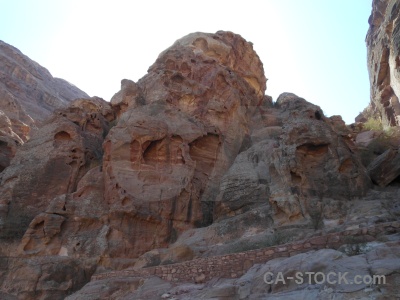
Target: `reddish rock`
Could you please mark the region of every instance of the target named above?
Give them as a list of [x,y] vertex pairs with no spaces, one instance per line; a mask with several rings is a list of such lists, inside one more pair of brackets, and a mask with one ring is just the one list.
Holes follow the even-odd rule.
[[[219,179],[235,158],[249,129],[248,125],[249,115],[259,101],[267,101],[254,86],[258,82],[265,87],[261,63],[249,44],[237,35],[221,32],[215,35],[196,34],[183,38],[184,42],[177,42],[153,67],[157,70],[146,75],[156,80],[169,80],[168,77],[158,78],[158,65],[170,64],[170,53],[184,53],[187,65],[195,57],[199,61],[192,67],[202,73],[193,79],[187,74],[182,75],[185,82],[190,80],[191,92],[184,88],[180,91],[184,97],[199,98],[190,106],[197,105],[196,110],[189,112],[186,102],[170,103],[163,98],[155,99],[155,94],[146,94],[152,82],[146,77],[137,84],[123,79],[121,92],[117,93],[111,104],[120,118],[108,135],[104,145],[105,154],[103,167],[90,168],[98,163],[95,156],[94,163],[85,162],[82,156],[72,171],[63,160],[71,149],[81,149],[77,155],[83,151],[82,143],[86,144],[85,149],[94,142],[92,151],[102,154],[98,146],[107,132],[107,122],[113,122],[114,113],[105,102],[98,99],[74,101],[68,108],[57,112],[57,116],[47,123],[32,140],[25,144],[16,158],[28,157],[34,154],[43,166],[54,165],[54,160],[62,160],[57,173],[45,172],[37,179],[39,183],[32,191],[32,183],[20,181],[20,176],[14,176],[22,169],[16,165],[11,165],[5,174],[4,190],[9,191],[10,197],[3,205],[8,211],[6,222],[13,218],[16,211],[32,217],[36,215],[22,239],[18,251],[23,256],[44,255],[59,255],[72,257],[103,256],[114,258],[133,258],[156,247],[165,247],[186,229],[206,225],[212,222],[213,196]],[[211,63],[214,52],[208,54],[195,45],[187,44],[188,39],[194,41],[205,39],[217,53],[229,50],[232,56],[241,60],[236,63],[230,58],[221,58],[221,64]],[[40,186],[40,182],[47,182],[46,189],[37,195],[35,205],[30,205],[27,196],[14,197],[17,190],[27,193],[35,193]],[[180,250],[172,250],[164,253],[160,262],[185,260]],[[178,94],[172,87],[159,82],[160,93]],[[51,146],[46,144],[49,136],[59,137]],[[221,111],[215,111],[216,105],[225,106]],[[53,129],[62,127],[64,134]],[[189,247],[179,246],[171,249],[185,249]],[[72,182],[74,187],[68,188],[67,182]],[[103,175],[105,180],[105,193],[103,189]],[[31,172],[28,164],[25,171]],[[9,177],[17,179],[7,181]]]
[[115,109],[118,115],[119,116],[129,108],[133,108],[144,104],[144,99],[143,92],[139,86],[134,82],[127,79],[121,80],[121,90],[113,96],[111,100],[111,104]]
[[[1,174],[0,195],[0,238],[12,238],[12,243],[0,249],[1,255],[18,257],[13,262],[0,257],[0,289],[5,296],[16,295],[22,299],[62,299],[83,286],[93,273],[130,267],[136,269],[97,277],[106,280],[90,283],[70,298],[135,298],[152,299],[162,296],[172,285],[149,275],[154,274],[168,280],[194,280],[205,284],[211,278],[224,275],[237,278],[247,270],[243,270],[244,261],[262,262],[271,258],[268,253],[274,249],[274,258],[292,255],[290,259],[270,260],[291,266],[310,261],[306,270],[324,271],[319,259],[313,260],[307,255],[296,255],[288,245],[230,256],[225,253],[272,245],[277,245],[314,234],[323,224],[356,223],[362,218],[365,224],[392,217],[397,213],[395,192],[383,203],[371,201],[350,201],[364,196],[370,186],[370,180],[359,159],[349,131],[340,117],[326,118],[320,108],[293,94],[283,93],[273,105],[271,98],[264,95],[266,83],[262,65],[251,44],[232,32],[218,32],[214,34],[194,33],[182,38],[162,53],[146,75],[137,82],[124,79],[110,104],[98,98],[74,100],[67,108],[56,109],[55,113],[22,147],[11,147],[19,141],[9,116],[0,114],[0,165],[6,166]],[[260,281],[251,287],[254,293],[291,291],[291,287],[261,285],[261,269],[252,269],[242,279]],[[196,289],[191,298],[244,295],[244,283],[204,293]],[[327,237],[323,235],[301,245],[303,249],[322,248]],[[326,261],[338,255],[336,251],[319,252]],[[186,261],[180,265],[139,269],[152,265],[176,263]],[[205,257],[219,253],[225,256],[213,258],[211,265]],[[273,263],[267,266],[257,266],[265,271],[276,267]],[[131,275],[130,279],[116,279],[119,274]],[[356,261],[354,266],[367,265]]]
[[387,130],[365,131],[358,134],[357,133],[355,143],[357,146],[357,151],[361,158],[363,164],[367,167],[379,156],[385,152],[390,149],[399,149],[400,133],[400,128],[392,127],[389,131]]
[[383,134],[383,133],[379,131],[369,130],[370,131],[366,131],[359,133],[356,137],[356,138],[355,142],[358,147],[367,147],[377,138]]
[[311,219],[315,227],[321,226],[322,218],[334,218],[347,213],[344,209],[338,211],[338,205],[351,199],[363,197],[370,186],[370,181],[367,174],[358,157],[353,152],[354,146],[331,119],[326,118],[320,108],[293,94],[285,93],[278,98],[275,113],[283,123],[282,129],[278,134],[272,135],[266,130],[264,138],[258,131],[256,143],[247,150],[237,156],[235,162],[224,176],[221,185],[215,212],[217,218],[225,217],[238,214],[267,202],[271,205],[270,214],[278,224],[299,221],[305,218]]
[[29,139],[32,133],[32,129],[40,127],[44,120],[48,118],[55,109],[67,106],[70,101],[76,98],[88,96],[76,87],[64,80],[52,77],[48,70],[47,70],[23,54],[17,49],[0,40],[0,147],[0,172],[2,172],[10,163],[16,152],[17,146],[21,145]]
[[4,170],[2,174],[0,189],[0,225],[14,227],[19,223],[23,223],[16,228],[21,231],[26,225],[26,221],[30,221],[36,214],[45,211],[51,199],[59,195],[75,192],[79,181],[88,170],[101,163],[103,138],[108,133],[108,122],[106,118],[113,114],[108,102],[95,98],[86,100],[76,100],[69,108],[58,111],[52,119],[48,120],[36,134],[18,150],[11,165]]
[[388,149],[387,151],[382,154],[372,161],[368,167],[368,171],[371,178],[375,183],[382,187],[386,186],[400,176],[400,152],[392,149]]
[[79,98],[87,98],[88,95],[63,79],[55,78],[47,70],[12,46],[0,40],[0,97],[2,100],[0,104],[0,109],[3,110],[10,119],[13,125],[13,130],[23,139],[27,137],[26,133],[23,128],[27,126],[31,127],[40,125],[44,120],[48,118],[55,109],[66,107],[70,101]]
[[[116,247],[119,241],[114,241],[112,236],[107,236],[110,232],[107,215],[108,207],[104,200],[103,179],[103,174],[99,166],[88,171],[78,183],[75,193],[61,195],[49,201],[48,205],[44,212],[37,215],[31,222],[18,247],[18,252],[21,256],[56,255],[78,258],[83,257],[99,257],[107,254],[110,248]],[[121,244],[121,252],[124,249]]]
[[[391,126],[400,125],[400,105],[399,101],[400,97],[400,2],[397,0],[374,0],[372,3],[372,11],[369,20],[370,26],[367,35],[366,40],[368,51],[368,65],[371,89],[371,102],[369,108],[365,110],[363,114],[368,116],[373,115],[382,119],[383,124]],[[362,120],[362,116],[358,116],[358,120]]]
[[[127,110],[107,137],[104,148],[104,162],[106,198],[109,202],[111,211],[133,225],[129,229],[121,228],[132,247],[126,250],[133,256],[143,253],[155,247],[165,247],[186,229],[211,224],[213,215],[213,202],[220,178],[233,161],[249,131],[248,122],[251,111],[264,100],[265,78],[261,62],[249,43],[238,35],[228,32],[219,32],[215,34],[194,33],[182,38],[161,54],[154,65],[150,67],[149,73],[136,84],[124,80],[122,90],[113,99],[114,105],[123,105],[121,111]],[[129,98],[129,90],[133,96]]]
[[[90,279],[96,268],[96,259],[87,258],[83,260],[56,256],[47,256],[43,257],[36,257],[35,259],[17,258],[13,257],[8,259],[8,269],[3,280],[0,283],[0,287],[3,292],[12,295],[18,295],[17,299],[29,300],[34,299],[63,299],[74,291],[76,291],[83,287]],[[16,299],[14,298],[5,298],[0,299]]]
[[24,144],[22,140],[12,129],[11,122],[4,112],[0,110],[0,173],[7,167],[9,166],[11,160],[14,156],[18,145]]
[[[162,100],[176,105],[184,111],[194,115],[200,114],[206,105],[207,110],[220,111],[229,110],[229,105],[225,108],[214,97],[218,86],[220,96],[229,99],[229,94],[236,91],[230,91],[229,86],[236,86],[244,88],[243,92],[252,94],[247,90],[249,86],[261,104],[264,99],[264,92],[266,88],[266,80],[261,61],[250,43],[246,42],[241,36],[230,32],[219,31],[215,34],[197,33],[190,34],[178,40],[169,48],[160,54],[156,62],[149,69],[149,73],[137,83],[142,88],[147,103]],[[245,101],[241,105],[250,105]]]
[[139,257],[135,263],[134,267],[135,269],[146,268],[152,266],[160,265],[173,264],[191,260],[195,257],[194,253],[191,248],[187,246],[178,245],[167,249],[154,249],[146,253]]

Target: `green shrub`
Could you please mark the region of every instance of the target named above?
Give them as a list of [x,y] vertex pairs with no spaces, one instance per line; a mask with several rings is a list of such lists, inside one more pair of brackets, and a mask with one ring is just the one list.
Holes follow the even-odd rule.
[[363,128],[366,130],[370,130],[381,131],[383,130],[383,126],[381,120],[374,118],[370,118],[363,124]]
[[393,137],[397,135],[398,137],[399,133],[399,127],[384,126],[381,120],[376,118],[370,118],[363,124],[363,128],[365,131],[370,130],[378,131],[382,131],[385,137],[388,138]]

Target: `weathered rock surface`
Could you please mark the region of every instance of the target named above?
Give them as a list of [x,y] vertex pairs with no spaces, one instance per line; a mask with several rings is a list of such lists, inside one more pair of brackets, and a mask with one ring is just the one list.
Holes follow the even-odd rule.
[[[85,285],[83,289],[67,299],[153,299],[157,297],[251,299],[251,294],[261,295],[269,292],[273,297],[300,297],[307,294],[305,285],[298,291],[292,286],[256,286],[263,271],[285,266],[287,272],[294,267],[327,271],[339,258],[341,268],[359,268],[363,272],[369,268],[371,260],[361,257],[353,259],[331,250],[273,261],[268,265],[255,267],[239,280],[225,280],[204,283],[205,277],[196,279],[198,286],[165,282],[157,277],[139,278],[122,278],[88,283],[92,274],[128,268],[139,269],[155,265],[176,263],[209,256],[266,247],[333,231],[397,220],[400,215],[398,191],[393,185],[391,192],[372,193],[370,177],[361,162],[357,145],[351,140],[357,136],[346,127],[340,116],[326,117],[320,108],[291,93],[283,93],[275,103],[265,94],[266,82],[262,64],[251,45],[238,35],[220,31],[215,34],[193,33],[179,40],[161,54],[145,76],[137,82],[122,80],[121,89],[108,103],[99,98],[77,98],[66,107],[57,109],[26,142],[19,136],[8,113],[0,114],[0,214],[0,256],[17,256],[14,261],[0,261],[0,291],[7,297],[17,296],[22,299],[62,299]],[[358,291],[334,285],[333,292],[342,297],[344,293],[359,297]],[[311,292],[322,297],[326,290],[312,285]]]
[[35,135],[18,150],[12,164],[2,172],[0,190],[0,224],[9,228],[5,232],[11,230],[8,234],[12,234],[13,228],[24,231],[27,223],[39,213],[44,212],[52,199],[57,196],[75,192],[79,181],[88,170],[102,163],[102,142],[108,131],[108,121],[113,120],[113,112],[108,103],[101,99],[95,98],[93,99],[77,99],[67,108],[59,111],[38,130]]
[[[89,281],[96,268],[97,260],[86,258],[85,260],[73,259],[67,257],[51,256],[45,257],[37,257],[34,259],[26,259],[13,257],[7,258],[0,258],[7,267],[3,280],[0,282],[1,286],[2,292],[9,295],[1,299],[21,299],[25,300],[36,299],[63,299],[72,292],[80,289]],[[5,271],[1,265],[0,272]],[[13,298],[12,295],[18,295],[18,298]]]
[[[371,102],[369,106],[363,114],[368,116],[372,115],[382,119],[383,124],[391,126],[400,125],[400,105],[399,101],[400,97],[400,1],[396,0],[374,0],[372,3],[372,12],[369,21],[370,26],[367,35],[366,40],[368,51],[368,66],[370,78],[371,90]],[[360,121],[363,118],[359,117]]]
[[63,79],[55,78],[44,68],[23,54],[17,49],[0,40],[0,79],[0,99],[1,97],[0,107],[8,116],[12,120],[18,120],[29,126],[34,122],[39,123],[49,117],[54,110],[67,106],[71,100],[78,98],[88,98],[88,95]]
[[279,128],[273,127],[273,131],[266,131],[267,127],[262,129],[263,135],[256,131],[256,143],[247,150],[239,154],[229,171],[224,175],[221,185],[216,211],[217,217],[236,215],[263,203],[270,205],[271,215],[277,224],[299,220],[309,219],[317,226],[318,220],[334,218],[346,212],[336,209],[340,202],[364,196],[369,187],[369,181],[368,176],[358,157],[353,152],[354,146],[349,139],[338,134],[337,127],[333,126],[330,120],[324,116],[320,108],[307,102],[293,94],[282,94],[278,99],[276,113],[282,121],[283,126]]
[[11,121],[4,112],[0,110],[0,173],[10,164],[10,161],[14,156],[18,145],[23,144],[23,142],[21,139],[12,129]]
[[44,120],[48,118],[54,110],[68,105],[70,101],[77,98],[88,97],[88,95],[63,79],[55,78],[44,68],[23,54],[17,49],[0,40],[0,172],[9,165],[10,161],[15,154],[16,150],[16,146],[21,145],[29,139],[31,135],[31,130],[41,126]]
[[195,255],[191,248],[185,245],[179,245],[164,249],[155,249],[148,252],[139,257],[135,263],[134,268],[138,269],[152,266],[170,264],[191,260],[195,257]]
[[163,291],[171,289],[172,284],[156,277],[149,278],[130,277],[126,278],[118,278],[114,280],[107,280],[90,283],[85,286],[80,292],[71,295],[64,299],[70,300],[87,299],[87,300],[114,299],[168,299],[167,297],[161,298],[166,293]]
[[144,104],[145,98],[144,100],[143,92],[139,86],[133,81],[124,78],[121,82],[121,90],[115,94],[111,100],[111,104],[117,112],[118,117],[129,108],[133,108]]
[[[353,280],[355,276],[392,275],[391,282],[385,291],[387,296],[395,296],[398,291],[395,285],[398,279],[396,274],[399,264],[395,262],[397,256],[396,252],[399,246],[390,247],[384,246],[376,246],[367,253],[354,256],[348,256],[338,251],[328,249],[319,251],[296,255],[292,257],[272,260],[264,265],[259,266],[255,266],[245,275],[234,283],[238,289],[237,293],[245,293],[249,299],[256,299],[266,294],[272,294],[270,299],[334,299],[339,296],[342,299],[353,299],[358,297],[362,298],[370,296],[375,297],[384,297],[382,291],[378,288],[367,289],[368,285],[364,283],[360,284],[347,284],[343,281],[330,284],[326,282],[319,284],[312,279],[310,284],[307,277],[304,272],[321,272],[325,275],[332,271],[336,274],[348,272],[346,276],[348,282]],[[304,281],[303,283],[299,284],[291,280],[274,284],[266,284],[264,281],[264,276],[266,272],[270,272],[274,274],[273,276],[267,276],[267,281],[276,279],[278,272],[282,272],[284,278],[292,276],[297,272],[302,272]],[[385,289],[385,284],[379,285]],[[369,269],[375,264],[376,268]],[[378,270],[378,264],[382,269]],[[389,269],[390,262],[393,262]],[[322,280],[317,277],[316,280]]]
[[[289,257],[284,257],[271,260],[264,264],[255,265],[248,272],[238,279],[219,279],[197,284],[168,282],[155,277],[140,278],[132,277],[117,277],[91,282],[78,292],[68,297],[69,300],[76,299],[159,299],[286,299],[395,299],[400,291],[398,286],[400,265],[398,244],[368,243],[370,244],[358,245],[358,251],[348,256],[343,252],[331,249],[326,249],[299,254]],[[370,278],[375,275],[386,275],[385,284],[382,278],[374,284],[368,284],[362,281],[358,284],[353,281],[358,274],[357,279]],[[297,272],[301,273],[301,277],[295,277]],[[329,283],[326,276],[330,274]],[[314,277],[317,272],[320,272],[318,276]],[[309,276],[306,272],[313,272]]]
[[213,220],[213,205],[220,178],[229,167],[238,153],[246,136],[249,132],[249,116],[256,106],[263,101],[266,82],[261,62],[249,43],[238,35],[228,32],[218,32],[214,34],[193,33],[179,40],[160,55],[154,65],[150,67],[148,74],[137,83],[123,81],[121,91],[113,98],[112,103],[118,106],[120,111],[126,111],[107,137],[104,148],[105,192],[111,210],[129,223],[136,224],[130,228],[129,248],[125,250],[134,256],[155,248],[164,247],[175,240],[180,233],[190,228],[209,225]]
[[390,129],[384,130],[373,130],[363,131],[355,135],[355,143],[358,149],[358,153],[364,166],[368,167],[372,162],[385,152],[390,149],[396,151],[400,146],[400,127],[391,127]]
[[380,186],[386,186],[400,176],[400,155],[399,151],[396,151],[392,149],[388,149],[388,150],[379,156],[373,161],[371,163],[368,167],[369,176],[370,176],[372,180]]
[[382,135],[382,132],[371,130],[367,131],[364,131],[360,133],[356,136],[356,138],[355,142],[358,147],[367,147],[377,138]]
[[51,200],[46,210],[36,216],[30,224],[19,245],[18,252],[21,256],[56,255],[72,257],[78,258],[83,257],[100,257],[107,249],[107,243],[106,236],[108,233],[107,219],[103,219],[109,209],[104,201],[103,178],[102,173],[99,166],[89,170],[77,184],[76,192],[69,194],[63,194]]

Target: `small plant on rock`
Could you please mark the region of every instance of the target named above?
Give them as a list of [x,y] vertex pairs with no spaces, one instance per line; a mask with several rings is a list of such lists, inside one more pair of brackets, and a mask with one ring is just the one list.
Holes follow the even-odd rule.
[[379,119],[370,117],[363,125],[363,129],[366,130],[372,130],[379,131],[383,130],[383,128],[382,121]]

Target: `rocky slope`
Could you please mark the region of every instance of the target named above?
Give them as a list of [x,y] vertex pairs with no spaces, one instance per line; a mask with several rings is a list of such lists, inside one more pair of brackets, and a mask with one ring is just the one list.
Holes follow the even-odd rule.
[[[370,26],[367,35],[366,40],[368,52],[368,65],[371,87],[371,102],[369,106],[363,113],[364,117],[373,116],[381,119],[384,124],[390,126],[400,125],[400,22],[400,2],[397,0],[374,0],[372,3],[372,12],[369,21]],[[359,119],[363,119],[361,115]]]
[[[294,94],[284,92],[275,103],[265,94],[266,82],[262,63],[250,44],[238,34],[220,31],[214,34],[194,32],[180,39],[160,54],[145,76],[137,82],[122,80],[121,89],[109,103],[99,98],[81,98],[58,110],[17,150],[11,163],[0,175],[0,296],[6,299],[107,299],[259,299],[267,295],[272,299],[348,299],[368,295],[382,300],[399,292],[398,227],[400,200],[398,139],[375,150],[381,134],[361,129],[362,125],[347,127],[339,116],[327,117],[319,107]],[[213,256],[239,252],[252,259],[235,261],[247,271],[234,278],[214,278],[209,274],[202,274],[191,283],[169,280],[161,276],[133,276],[107,277],[108,272],[125,269],[146,271],[148,267],[184,262],[220,260]],[[383,274],[388,276],[389,286],[345,286],[338,284],[272,285],[263,283],[263,273],[280,269],[289,275],[296,270],[325,272],[351,270],[352,274]],[[263,255],[271,250],[271,246],[285,244],[274,259],[262,262],[242,251],[267,248]],[[298,240],[315,241],[308,246],[277,259]],[[339,232],[353,233],[352,229],[364,237],[333,240]],[[5,117],[3,122],[11,134],[11,121]],[[382,223],[390,224],[387,230],[376,231]],[[203,273],[197,268],[187,272]],[[94,280],[104,275],[105,280]]]
[[88,97],[88,95],[63,79],[55,78],[43,67],[23,54],[16,48],[0,40],[0,172],[8,165],[16,150],[17,146],[22,144],[28,140],[33,130],[41,126],[43,121],[52,115],[55,109],[66,107],[72,100],[77,98]]
[[[75,299],[251,299],[396,299],[398,292],[398,279],[396,273],[399,268],[399,242],[372,242],[359,245],[344,245],[337,250],[331,249],[318,249],[292,255],[285,253],[288,248],[296,248],[298,244],[287,244],[273,249],[269,248],[264,250],[217,257],[209,264],[212,260],[204,260],[202,264],[199,260],[166,266],[156,269],[156,274],[150,275],[141,274],[137,271],[114,272],[112,277],[97,277],[78,292],[66,298],[70,300]],[[220,276],[213,280],[206,280],[200,275],[193,280],[189,279],[174,281],[184,274],[192,274],[199,273],[214,266],[216,272],[229,274]],[[252,255],[260,262],[258,255],[276,251],[266,262],[251,264]],[[385,279],[376,277],[377,284],[371,284],[358,280],[356,276],[363,278],[372,278],[377,275],[386,275]],[[320,284],[323,279],[323,275],[331,273],[330,284]],[[345,274],[338,285],[338,274]],[[246,272],[239,271],[244,267]],[[130,287],[121,289],[120,286]],[[154,268],[143,269],[147,271]],[[352,282],[356,279],[357,283]],[[316,273],[320,274],[314,277]]]

